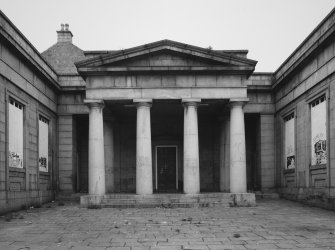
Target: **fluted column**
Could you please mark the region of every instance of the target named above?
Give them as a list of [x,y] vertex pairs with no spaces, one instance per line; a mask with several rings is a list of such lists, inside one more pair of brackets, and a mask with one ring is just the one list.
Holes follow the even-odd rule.
[[230,193],[247,193],[246,164],[246,154],[245,133],[244,114],[243,109],[244,101],[239,101],[231,100],[230,103],[230,165]]
[[199,161],[199,152],[198,131],[198,127],[197,104],[201,100],[183,100],[184,108],[184,140],[183,161],[183,165],[184,169],[183,176],[184,193],[189,194],[195,194],[200,192],[200,184]]
[[88,157],[89,179],[89,195],[105,195],[105,172],[104,145],[103,122],[103,112],[104,102],[101,100],[85,100],[85,102],[89,108],[89,153]]
[[134,100],[137,104],[137,118],[136,141],[136,194],[144,195],[153,193],[152,165],[152,159],[151,136],[151,125],[150,112],[151,104],[152,100]]

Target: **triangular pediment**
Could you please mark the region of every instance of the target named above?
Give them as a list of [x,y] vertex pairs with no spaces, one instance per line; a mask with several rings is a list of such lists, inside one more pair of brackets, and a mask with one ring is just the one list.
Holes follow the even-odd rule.
[[198,71],[209,71],[213,70],[218,71],[233,70],[231,71],[252,72],[257,62],[237,55],[233,53],[212,50],[166,40],[161,41],[120,51],[115,51],[96,56],[76,63],[78,71],[84,74],[91,74],[104,72],[131,71],[181,71],[185,70]]
[[223,65],[225,66],[229,66],[229,63],[220,62],[213,60],[205,58],[195,56],[188,54],[173,51],[168,49],[158,51],[154,52],[145,54],[138,56],[116,61],[109,64],[104,64],[103,66],[111,67],[114,66],[137,67],[176,67],[178,66],[183,67],[187,66],[192,67],[206,67]]

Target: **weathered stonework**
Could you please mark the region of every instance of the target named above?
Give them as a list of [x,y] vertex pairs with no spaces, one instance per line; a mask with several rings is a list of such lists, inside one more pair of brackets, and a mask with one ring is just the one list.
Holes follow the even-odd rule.
[[[203,204],[214,198],[202,192],[211,192],[220,202],[237,206],[255,205],[254,192],[269,193],[277,192],[283,197],[333,209],[335,201],[335,138],[335,42],[334,9],[274,73],[254,73],[256,61],[247,58],[248,51],[211,50],[167,40],[160,41],[120,51],[83,51],[72,43],[73,35],[66,24],[58,33],[57,43],[40,54],[9,20],[4,14],[0,12],[0,202],[0,213],[51,200],[56,195],[90,194],[82,197],[82,204],[108,206],[108,199],[116,199],[119,193],[130,193],[150,196],[157,204],[165,197],[174,198],[161,193],[187,193],[174,195],[181,200],[203,199]],[[23,168],[10,168],[8,161],[8,104],[10,97],[23,105],[23,133],[24,137]],[[319,153],[326,157],[326,164],[311,165],[311,103],[323,95],[326,105],[326,138]],[[41,115],[49,121],[49,139],[48,172],[39,171],[39,139],[38,122]],[[295,158],[294,167],[287,169],[287,161],[285,153],[285,117],[293,114],[294,120]],[[144,206],[146,201],[142,196],[124,195],[128,202]],[[93,103],[104,103],[104,108],[96,110]],[[159,154],[159,147],[174,149],[163,151],[164,155]],[[219,191],[236,193],[214,195]]]
[[[44,61],[40,55],[34,48],[30,48],[27,40],[18,33],[16,28],[9,25],[4,27],[2,25],[1,36],[6,32],[9,36],[9,40],[1,40],[0,47],[0,139],[0,213],[12,210],[20,209],[22,206],[37,205],[49,201],[54,198],[54,192],[57,188],[57,154],[56,147],[57,143],[56,124],[57,118],[56,114],[57,92],[59,88],[56,75],[53,71]],[[24,125],[23,128],[24,144],[23,161],[24,169],[9,168],[8,163],[8,107],[10,97],[23,104]],[[48,160],[49,166],[48,172],[40,172],[38,168],[38,119],[41,114],[49,120],[49,130],[50,148]],[[7,18],[1,15],[3,23],[8,22]],[[19,54],[21,53],[26,57],[25,61]],[[19,45],[24,45],[23,49]]]

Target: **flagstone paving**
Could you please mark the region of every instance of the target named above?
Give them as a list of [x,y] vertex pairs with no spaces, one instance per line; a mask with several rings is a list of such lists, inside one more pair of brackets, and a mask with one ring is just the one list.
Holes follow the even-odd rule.
[[146,249],[243,249],[335,249],[335,212],[307,206],[284,200],[259,201],[257,207],[233,208],[214,207],[202,208],[177,208],[117,209],[113,208],[93,209],[80,208],[78,204],[58,206],[57,202],[45,205],[41,208],[34,208],[0,217],[0,249],[125,249],[129,250]]

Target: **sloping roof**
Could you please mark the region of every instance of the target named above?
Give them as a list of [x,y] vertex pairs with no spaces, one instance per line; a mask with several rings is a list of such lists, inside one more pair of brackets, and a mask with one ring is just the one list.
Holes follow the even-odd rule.
[[74,63],[77,61],[84,60],[85,58],[84,52],[81,49],[69,42],[58,42],[52,46],[42,53],[43,58],[50,64],[59,75],[78,75],[77,69]]

